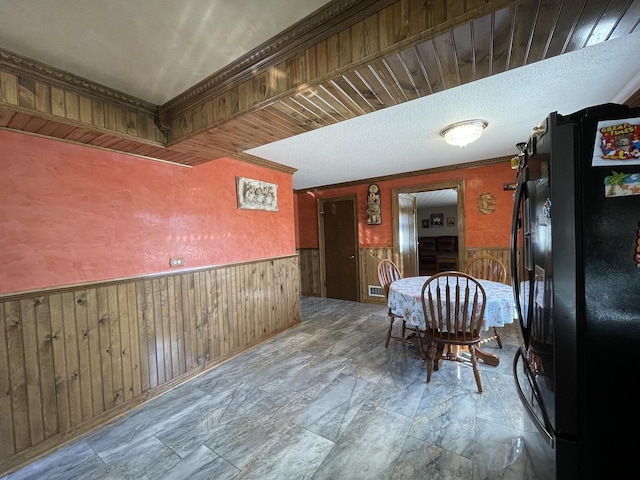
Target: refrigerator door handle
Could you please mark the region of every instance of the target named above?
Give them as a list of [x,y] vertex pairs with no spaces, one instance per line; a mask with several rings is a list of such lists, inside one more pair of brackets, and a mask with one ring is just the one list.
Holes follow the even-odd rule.
[[524,329],[522,307],[520,301],[520,282],[518,262],[517,240],[519,215],[524,193],[524,186],[527,176],[527,168],[526,165],[520,174],[517,183],[512,220],[510,254],[511,267],[512,287],[514,295],[514,310],[525,344],[528,345],[529,338],[528,330]]
[[[528,367],[522,353],[522,349],[518,349],[514,357],[513,364],[513,370],[515,381],[516,389],[523,405],[526,409],[529,416],[537,429],[544,437],[546,442],[551,448],[555,448],[555,436],[544,411],[540,412],[543,418],[540,419],[522,390],[518,377],[517,364],[519,358],[522,358],[523,364],[525,369],[528,369]],[[532,382],[527,379],[532,389],[533,395],[540,406],[543,405],[536,387]]]

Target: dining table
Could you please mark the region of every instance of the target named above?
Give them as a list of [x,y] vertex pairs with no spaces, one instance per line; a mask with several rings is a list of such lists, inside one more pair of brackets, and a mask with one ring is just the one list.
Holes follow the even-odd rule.
[[[416,276],[399,279],[391,283],[388,295],[388,306],[393,314],[401,316],[408,325],[424,331],[426,327],[421,295],[423,286],[430,276]],[[484,289],[486,294],[486,301],[482,331],[491,330],[495,327],[501,327],[514,322],[514,300],[512,287],[503,283],[481,279],[477,279]],[[479,358],[489,365],[497,366],[499,362],[499,356],[476,348]]]

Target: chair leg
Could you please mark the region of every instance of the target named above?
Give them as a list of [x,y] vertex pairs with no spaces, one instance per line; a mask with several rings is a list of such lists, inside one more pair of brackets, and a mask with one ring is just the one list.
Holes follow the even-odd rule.
[[423,338],[420,334],[420,330],[417,328],[415,329],[417,340],[417,344],[419,352],[419,354],[422,360],[426,360],[427,357],[424,349],[423,342]]
[[392,334],[393,325],[394,321],[394,317],[390,315],[389,316],[389,325],[386,337],[384,346],[387,348]]
[[427,348],[427,367],[426,382],[429,383],[432,375],[434,365],[436,361],[436,354],[437,346],[436,342],[430,342]]
[[497,329],[497,327],[493,327],[493,329],[496,339],[498,345],[502,350],[503,346],[501,338],[501,337]]
[[402,338],[405,339],[406,339],[406,321],[403,317],[402,326]]
[[479,394],[483,392],[481,378],[480,373],[477,362],[476,354],[476,350],[475,346],[470,346],[469,350],[474,374]]

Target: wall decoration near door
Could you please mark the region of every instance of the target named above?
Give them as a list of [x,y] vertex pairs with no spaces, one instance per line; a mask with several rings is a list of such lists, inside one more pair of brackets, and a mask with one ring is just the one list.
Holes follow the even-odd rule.
[[495,210],[495,199],[494,195],[489,192],[484,192],[479,195],[477,202],[477,212],[484,214],[492,214]]
[[444,214],[442,213],[438,213],[436,214],[431,214],[430,219],[431,217],[431,227],[434,228],[439,227],[443,227],[444,225]]
[[278,211],[277,198],[277,184],[270,183],[243,177],[236,177],[237,197],[238,209],[245,209],[273,211]]
[[422,222],[422,228],[429,228],[430,224],[430,220],[428,219],[423,219]]
[[455,227],[456,224],[455,217],[447,217],[446,222],[446,226],[449,227]]
[[368,187],[367,208],[367,224],[372,225],[381,224],[381,203],[379,187],[377,184],[373,184]]

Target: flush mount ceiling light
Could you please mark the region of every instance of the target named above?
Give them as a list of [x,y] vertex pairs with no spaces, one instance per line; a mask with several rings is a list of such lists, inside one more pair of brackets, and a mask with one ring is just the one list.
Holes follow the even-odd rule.
[[483,131],[488,125],[487,121],[478,119],[474,119],[455,123],[446,127],[440,131],[440,135],[444,137],[445,141],[451,145],[463,147],[476,140],[481,136]]

